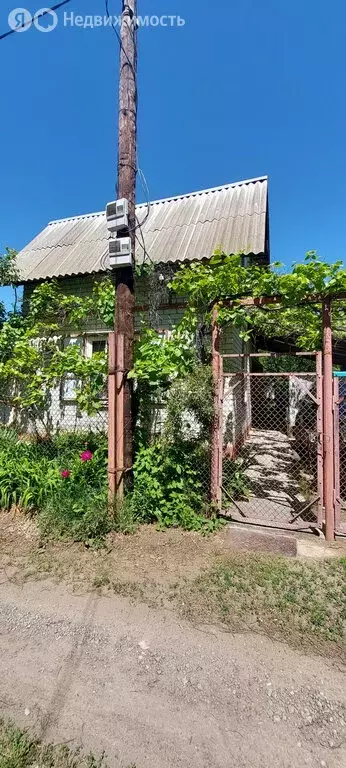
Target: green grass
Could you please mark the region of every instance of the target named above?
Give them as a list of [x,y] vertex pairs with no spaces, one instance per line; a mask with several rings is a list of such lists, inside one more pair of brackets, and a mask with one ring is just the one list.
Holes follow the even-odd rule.
[[288,640],[310,640],[314,637],[344,645],[346,637],[346,558],[313,563],[276,557],[249,555],[232,556],[221,565],[203,574],[185,587],[184,602],[184,612],[191,618],[208,621],[220,621],[236,630],[257,628]]
[[[66,745],[45,745],[26,730],[22,730],[16,727],[11,723],[6,723],[0,719],[0,768],[107,768],[104,755],[97,759],[91,754],[83,755],[80,750],[71,751]],[[136,768],[135,763],[127,768]]]

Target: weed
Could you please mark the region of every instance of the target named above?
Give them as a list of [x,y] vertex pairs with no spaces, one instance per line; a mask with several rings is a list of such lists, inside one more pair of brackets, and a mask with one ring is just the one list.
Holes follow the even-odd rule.
[[250,489],[249,480],[245,472],[244,462],[243,459],[227,460],[224,461],[224,471],[225,479],[224,481],[226,494],[237,500],[248,499],[250,495]]
[[88,485],[80,485],[74,486],[70,483],[68,488],[60,489],[52,495],[37,518],[42,535],[47,536],[53,535],[54,537],[61,538],[71,537],[76,541],[81,541],[89,546],[97,547],[102,544],[106,535],[112,529],[112,523],[108,508],[107,494],[101,490],[93,489]]
[[9,725],[4,725],[0,720],[0,768],[26,768],[34,763],[37,756],[38,746],[38,742],[31,739],[27,733]]
[[103,574],[99,576],[95,576],[95,577],[92,582],[92,586],[96,588],[100,588],[104,586],[109,586],[111,582],[110,583],[110,578],[105,574]]
[[122,582],[117,580],[112,583],[112,587],[113,591],[116,595],[127,597],[139,599],[143,597],[143,590],[140,585],[134,582]]
[[28,731],[17,728],[11,723],[6,723],[0,719],[0,768],[46,768],[107,768],[104,755],[97,759],[93,754],[83,755],[80,750],[72,751],[65,745],[56,746],[43,744],[40,740],[30,735]]
[[337,559],[320,563],[307,563],[300,561],[288,561],[280,557],[245,555],[230,558],[224,563],[199,577],[186,588],[184,597],[185,609],[190,616],[200,614],[205,618],[218,618],[237,629],[244,628],[255,621],[263,628],[287,638],[294,637],[304,640],[308,636],[316,635],[327,641],[343,642],[346,634],[346,593],[345,589],[346,569],[346,559]]
[[138,526],[138,517],[136,507],[134,503],[134,499],[132,494],[128,494],[121,502],[118,501],[115,506],[113,512],[113,530],[114,530],[123,534],[133,534],[136,530]]

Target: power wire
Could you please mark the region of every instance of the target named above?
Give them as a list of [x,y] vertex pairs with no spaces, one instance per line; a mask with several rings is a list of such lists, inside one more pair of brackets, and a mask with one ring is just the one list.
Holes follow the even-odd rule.
[[[42,10],[42,12],[38,14],[37,19],[42,18],[50,13],[50,12],[58,10],[61,7],[72,1],[70,0],[62,0],[59,3],[49,8]],[[10,29],[9,31],[0,35],[0,41],[13,34],[17,33],[19,29]],[[22,25],[21,29],[24,29],[32,24],[34,17],[31,17],[30,21],[29,21]]]
[[150,262],[154,267],[155,265],[151,257],[146,248],[145,240],[142,229],[142,225],[141,224],[136,217],[138,225],[137,228],[139,231],[141,236],[142,242],[140,240],[137,234],[136,235],[136,239],[142,249],[144,254],[143,263],[144,264],[147,257]]
[[[149,254],[146,248],[145,240],[142,228],[148,219],[150,215],[151,211],[151,207],[150,196],[147,182],[145,176],[138,163],[138,153],[137,155],[137,171],[143,190],[146,194],[147,212],[143,220],[140,222],[136,216],[137,225],[135,228],[135,233],[138,228],[141,235],[142,240],[142,244],[140,243],[144,253],[143,265],[147,257],[154,267],[154,263]],[[136,233],[136,238],[139,243],[139,240]]]
[[149,217],[151,211],[151,207],[150,196],[148,185],[144,174],[139,165],[138,158],[138,153],[137,156],[137,171],[141,184],[143,190],[146,196],[147,213],[141,224],[142,227],[146,222]]
[[[142,244],[136,234],[137,240],[143,249],[144,253],[144,262],[146,257],[153,263],[151,258],[146,249],[142,228],[150,216],[151,208],[149,190],[145,176],[138,164],[138,155],[136,172],[140,180],[143,190],[146,194],[147,212],[141,223],[136,216],[136,224],[132,231],[140,230]],[[138,94],[136,80],[136,73],[124,47],[120,36],[111,16],[109,10],[109,0],[105,0],[105,6],[107,17],[111,22],[112,28],[118,40],[120,47],[126,58],[136,84],[135,91],[135,97],[136,109],[138,106]],[[36,18],[41,18],[71,2],[71,0],[60,0],[62,1],[42,11]],[[18,29],[11,29],[0,36],[0,40],[7,38],[13,34],[17,33]],[[32,18],[20,27],[24,29],[32,24],[34,17],[30,17]],[[101,260],[101,265],[104,269],[107,254]],[[132,18],[133,26],[133,33],[136,20]],[[137,54],[137,49],[135,37],[133,37],[136,48],[136,56]]]

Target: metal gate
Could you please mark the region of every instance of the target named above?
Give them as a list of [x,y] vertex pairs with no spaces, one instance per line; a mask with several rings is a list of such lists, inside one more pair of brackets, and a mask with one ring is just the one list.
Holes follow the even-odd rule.
[[334,480],[335,496],[334,500],[335,518],[335,534],[346,535],[346,373],[335,373],[333,381],[334,383],[334,395],[333,399],[334,405]]
[[[299,353],[299,357],[313,359],[316,364],[311,371],[267,372],[256,370],[257,358],[284,356],[268,353],[245,354],[220,356],[219,384],[219,460],[220,498],[222,513],[233,520],[265,526],[298,530],[321,529],[323,520],[323,422],[322,399],[322,364],[321,353]],[[344,496],[346,500],[346,479]]]

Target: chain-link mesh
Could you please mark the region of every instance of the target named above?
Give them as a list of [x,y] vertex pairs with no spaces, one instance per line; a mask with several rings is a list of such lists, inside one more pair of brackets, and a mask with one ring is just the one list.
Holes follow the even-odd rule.
[[318,462],[320,439],[317,415],[319,405],[317,395],[317,374],[249,373],[244,372],[223,374],[222,423],[222,509],[233,519],[262,524],[291,528],[308,528],[317,524],[319,519],[320,493]]
[[334,372],[334,478],[335,500],[335,529],[336,533],[346,534],[346,371],[346,304],[345,299],[335,299],[332,303],[333,356]]
[[334,377],[334,449],[335,471],[335,526],[336,532],[346,533],[346,374]]
[[96,443],[99,435],[103,443],[106,438],[108,426],[108,406],[106,394],[101,403],[101,407],[90,415],[79,408],[76,399],[76,381],[74,377],[65,376],[54,388],[47,392],[44,407],[33,406],[27,407],[3,404],[0,409],[0,426],[13,428],[21,438],[27,441],[35,441],[45,444],[45,453],[55,457],[60,438],[61,444],[65,444],[70,437],[72,444],[76,443],[82,449],[91,443]]

